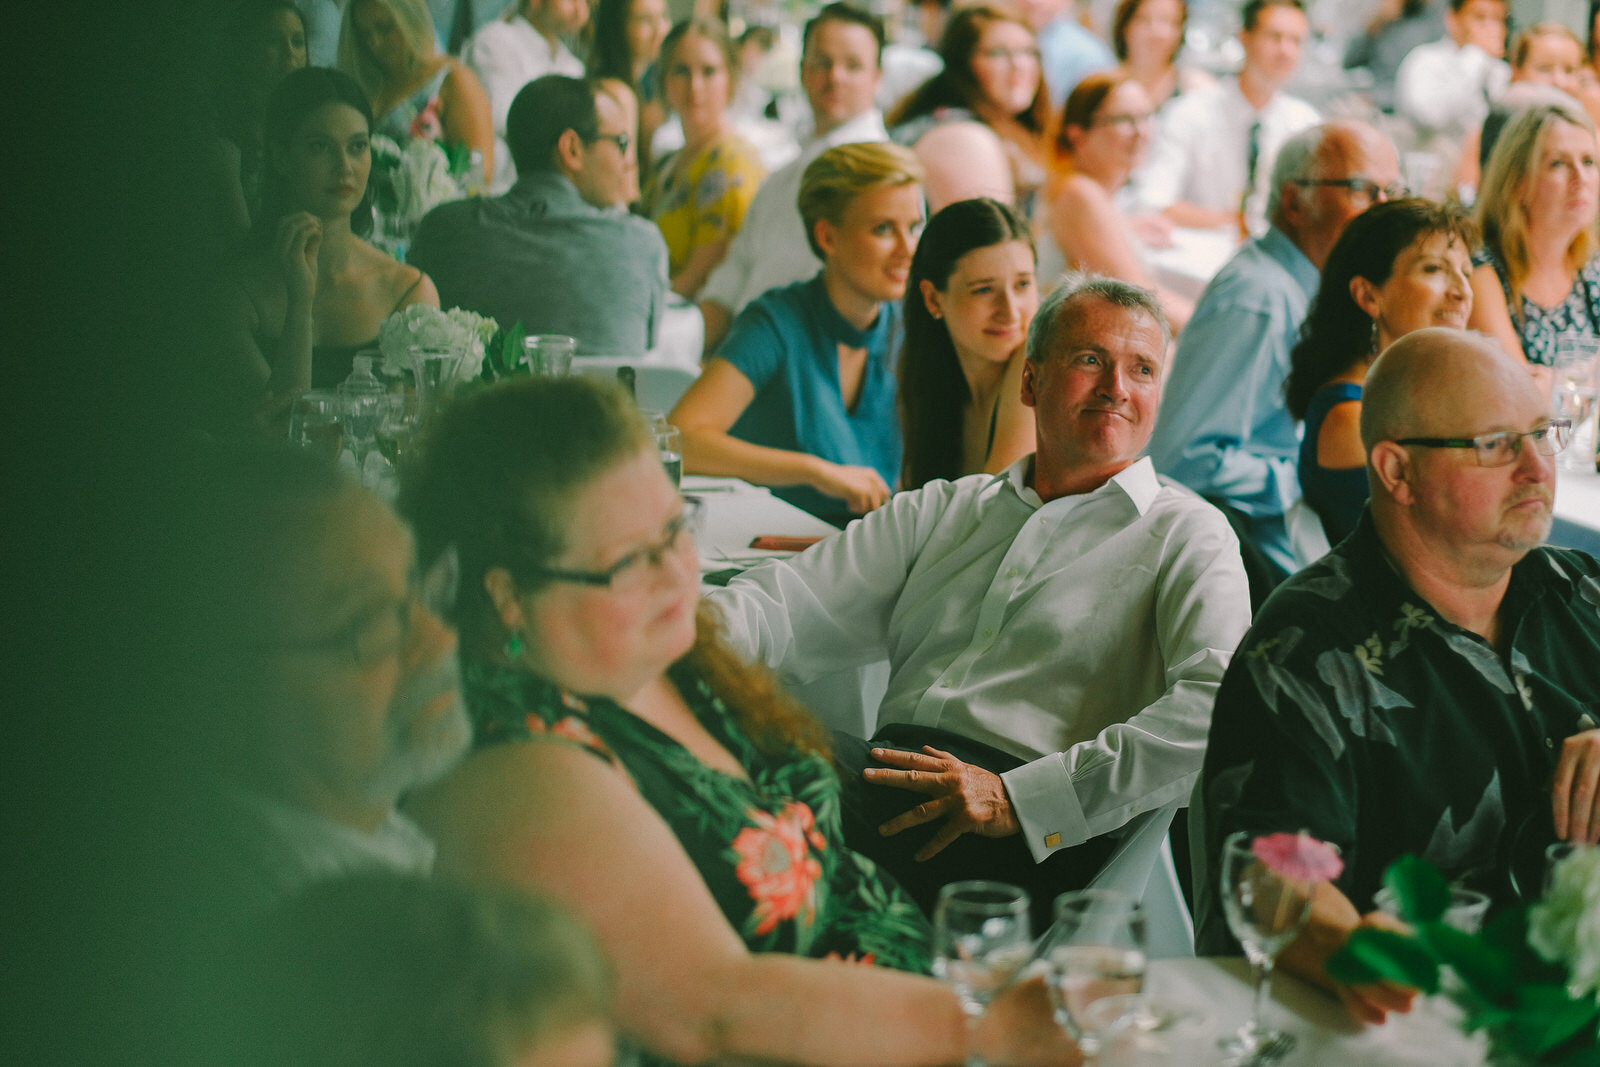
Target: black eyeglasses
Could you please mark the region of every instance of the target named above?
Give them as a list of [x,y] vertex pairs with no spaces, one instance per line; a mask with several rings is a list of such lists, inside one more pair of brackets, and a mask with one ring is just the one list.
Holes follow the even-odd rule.
[[1301,178],[1292,180],[1295,185],[1338,188],[1346,189],[1369,202],[1398,199],[1408,195],[1409,189],[1402,183],[1381,184],[1373,180],[1361,178],[1331,179],[1320,179]]
[[640,584],[650,573],[660,568],[666,558],[681,547],[684,534],[693,532],[697,525],[702,502],[692,498],[684,498],[682,512],[667,524],[661,540],[627,554],[602,571],[591,571],[541,566],[532,568],[532,573],[550,579],[601,588],[622,589]]
[[405,595],[359,614],[338,630],[323,637],[301,641],[269,642],[259,646],[269,650],[315,652],[346,651],[357,665],[365,665],[383,658],[405,647],[412,637],[413,611],[418,606],[437,618],[448,619],[453,611],[459,583],[459,561],[454,547],[444,553],[424,572],[412,578]]
[[1478,465],[1485,467],[1501,467],[1515,462],[1522,450],[1524,438],[1530,440],[1537,453],[1548,456],[1556,455],[1567,446],[1571,429],[1571,420],[1563,418],[1553,420],[1533,430],[1522,432],[1507,430],[1458,439],[1425,437],[1416,437],[1396,440],[1395,444],[1440,448],[1473,449]]
[[614,134],[597,134],[589,140],[591,144],[597,141],[608,141],[616,145],[619,151],[625,155],[632,142],[632,137],[626,133],[618,133]]

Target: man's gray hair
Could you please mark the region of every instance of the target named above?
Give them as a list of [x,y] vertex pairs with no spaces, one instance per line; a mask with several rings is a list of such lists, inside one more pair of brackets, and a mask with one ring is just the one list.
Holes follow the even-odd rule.
[[1283,187],[1294,181],[1311,177],[1316,157],[1328,130],[1328,125],[1315,125],[1299,132],[1281,146],[1273,166],[1266,209],[1266,218],[1275,224],[1279,223]]
[[1170,345],[1172,336],[1170,324],[1153,291],[1116,278],[1077,272],[1067,272],[1042,302],[1036,312],[1026,340],[1025,355],[1027,360],[1036,364],[1043,359],[1059,329],[1058,320],[1066,305],[1079,299],[1097,298],[1118,307],[1142,312],[1151,317],[1161,330],[1164,352]]

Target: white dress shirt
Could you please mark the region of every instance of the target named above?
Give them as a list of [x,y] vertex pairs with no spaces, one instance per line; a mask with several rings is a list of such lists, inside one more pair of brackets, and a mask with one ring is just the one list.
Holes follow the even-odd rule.
[[810,249],[796,202],[804,168],[826,149],[841,145],[889,140],[881,115],[875,108],[855,117],[822,137],[814,138],[803,147],[798,158],[768,176],[753,199],[723,261],[713,270],[700,294],[700,300],[713,300],[736,315],[744,306],[767,290],[809,279],[823,266]]
[[480,79],[488,95],[496,134],[504,136],[509,109],[516,95],[529,82],[550,73],[582,78],[586,75],[584,65],[559,41],[553,45],[519,13],[509,19],[498,18],[477,31],[463,48],[463,57]]
[[949,730],[1031,761],[1002,776],[1035,860],[1119,828],[1142,812],[1184,804],[1200,771],[1215,691],[1250,620],[1248,589],[1236,539],[1221,513],[1182,487],[1158,479],[1148,459],[1140,459],[1094,492],[1042,502],[1031,487],[1032,455],[997,475],[974,475],[895,495],[887,505],[791,560],[754,568],[710,596],[726,618],[734,645],[796,683],[887,657],[891,674],[876,724],[905,722]]
[[1412,48],[1401,63],[1396,74],[1396,111],[1419,127],[1419,132],[1458,141],[1471,131],[1481,128],[1491,103],[1509,84],[1510,70],[1506,63],[1495,59],[1474,44],[1459,45],[1450,37]]
[[[1240,92],[1237,76],[1229,76],[1212,85],[1183,94],[1163,108],[1147,158],[1130,179],[1140,200],[1158,211],[1180,200],[1210,210],[1238,212],[1243,202],[1246,225],[1253,237],[1266,230],[1265,210],[1273,165],[1280,147],[1289,137],[1321,121],[1317,110],[1305,101],[1278,91],[1258,112]],[[1256,172],[1246,200],[1250,131],[1259,122]]]

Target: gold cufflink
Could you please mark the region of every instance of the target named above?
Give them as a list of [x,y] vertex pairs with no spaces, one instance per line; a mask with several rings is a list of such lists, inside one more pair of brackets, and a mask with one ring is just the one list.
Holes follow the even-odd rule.
[[1051,833],[1045,836],[1044,841],[1046,847],[1051,848],[1057,847],[1060,843],[1062,836],[1058,833]]

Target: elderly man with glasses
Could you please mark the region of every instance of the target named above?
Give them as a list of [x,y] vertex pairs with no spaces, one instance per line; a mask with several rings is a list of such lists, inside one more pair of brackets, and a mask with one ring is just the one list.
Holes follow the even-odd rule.
[[1286,514],[1300,495],[1297,471],[1301,429],[1286,408],[1283,392],[1291,351],[1318,286],[1323,263],[1348,222],[1375,203],[1400,193],[1396,152],[1384,136],[1363,122],[1339,121],[1313,127],[1288,140],[1275,160],[1268,211],[1271,224],[1264,235],[1246,243],[1207,286],[1180,338],[1149,452],[1158,472],[1186,485],[1221,508],[1239,533],[1255,607],[1277,582],[1304,562],[1296,557],[1287,532]]
[[668,299],[667,250],[658,228],[625,210],[639,195],[633,95],[622,85],[549,74],[522,87],[511,105],[506,137],[519,179],[503,197],[462,199],[438,206],[422,220],[406,258],[433,278],[443,306],[465,308],[494,318],[504,328],[520,321],[528,334],[563,334],[577,338],[580,353],[638,355],[653,347]]
[[[1308,928],[1283,954],[1280,964],[1339,993],[1358,1017],[1374,1021],[1409,1006],[1413,991],[1393,986],[1341,987],[1328,978],[1323,965],[1357,925],[1384,921],[1370,914],[1384,868],[1402,855],[1416,855],[1504,906],[1521,887],[1540,884],[1544,848],[1558,840],[1593,844],[1600,836],[1600,729],[1600,564],[1584,553],[1541,547],[1551,522],[1556,455],[1571,433],[1526,373],[1491,340],[1465,331],[1431,327],[1408,334],[1378,357],[1366,379],[1360,434],[1368,453],[1369,507],[1352,536],[1273,593],[1235,656],[1219,693],[1196,805],[1197,867],[1216,856],[1229,832],[1306,831],[1342,849],[1345,872],[1318,892]],[[1229,952],[1228,932],[1212,877],[1196,877],[1200,954]]]

